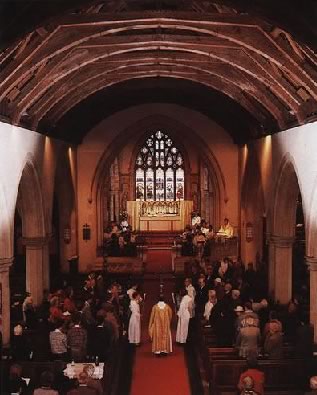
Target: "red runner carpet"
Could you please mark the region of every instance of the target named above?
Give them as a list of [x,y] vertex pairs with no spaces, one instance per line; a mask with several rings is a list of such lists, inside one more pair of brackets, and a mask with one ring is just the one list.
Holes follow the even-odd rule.
[[[149,266],[153,272],[155,267],[159,278],[154,280],[147,279],[145,274],[144,289],[146,296],[142,318],[142,345],[136,349],[135,363],[133,369],[131,391],[131,395],[190,395],[190,389],[183,348],[175,344],[175,339],[176,317],[173,317],[173,329],[172,333],[173,341],[173,353],[165,357],[155,357],[151,351],[151,343],[148,336],[148,327],[149,317],[152,307],[157,301],[160,289],[159,271],[165,273],[171,270],[171,250],[150,250],[148,253],[148,261],[147,272]],[[164,280],[164,293],[167,303],[173,308],[171,295],[174,290],[174,280],[170,278]],[[160,266],[156,265],[160,262]]]

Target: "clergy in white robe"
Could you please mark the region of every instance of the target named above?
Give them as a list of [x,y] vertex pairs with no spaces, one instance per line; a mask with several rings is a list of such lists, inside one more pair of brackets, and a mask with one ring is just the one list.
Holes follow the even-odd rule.
[[140,304],[139,304],[141,299],[139,294],[135,291],[132,296],[132,299],[130,303],[131,316],[130,317],[128,331],[128,335],[129,343],[134,344],[140,344],[141,336],[141,321],[140,308]]
[[189,322],[192,314],[193,303],[193,299],[186,293],[183,297],[180,304],[180,307],[177,314],[178,315],[178,319],[176,335],[176,342],[184,344],[187,341],[188,333]]

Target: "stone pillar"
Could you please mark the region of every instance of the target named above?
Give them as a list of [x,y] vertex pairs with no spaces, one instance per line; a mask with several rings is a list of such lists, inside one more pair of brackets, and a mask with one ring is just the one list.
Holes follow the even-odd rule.
[[46,259],[43,258],[48,250],[44,247],[47,243],[47,239],[44,237],[35,237],[33,238],[24,238],[23,241],[26,246],[26,291],[32,295],[34,303],[36,306],[41,304],[43,297],[44,284],[43,281],[43,264]]
[[[274,299],[282,304],[287,304],[290,300],[292,296],[292,257],[294,237],[274,236],[276,235],[270,237],[270,260],[269,279],[270,283],[269,288],[271,292],[272,290]],[[272,286],[272,281],[274,285],[274,289]]]
[[50,290],[50,262],[49,247],[49,243],[50,237],[48,236],[44,242],[43,240],[44,245],[43,243],[43,289]]
[[314,343],[317,343],[317,297],[316,293],[317,287],[317,258],[315,257],[308,257],[307,255],[306,259],[306,263],[309,269],[310,275],[310,323],[313,325],[314,329]]
[[2,334],[3,340],[3,345],[8,346],[10,342],[10,291],[9,274],[9,270],[14,260],[13,256],[12,258],[0,258],[0,286],[2,291],[1,300],[1,321],[0,326]]
[[275,295],[275,243],[269,237],[269,255],[268,260],[269,258],[268,267],[268,286],[269,296],[274,299]]

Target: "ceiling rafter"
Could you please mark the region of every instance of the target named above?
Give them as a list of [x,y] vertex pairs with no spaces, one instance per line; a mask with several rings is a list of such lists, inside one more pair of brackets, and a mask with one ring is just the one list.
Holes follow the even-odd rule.
[[[256,98],[255,91],[262,92],[261,96],[264,97],[263,92],[267,93],[268,91],[261,89],[261,86],[258,86],[255,76],[246,75],[245,73],[234,68],[220,61],[215,62],[196,62],[193,56],[188,58],[185,56],[177,58],[174,56],[173,58],[163,57],[155,58],[154,56],[145,58],[140,55],[134,58],[134,65],[132,61],[130,53],[129,57],[106,62],[99,59],[94,65],[86,65],[86,70],[77,71],[78,77],[81,77],[87,85],[90,78],[98,74],[102,71],[108,74],[108,70],[117,70],[118,72],[124,67],[131,66],[135,67],[142,64],[162,65],[163,64],[185,65],[190,68],[195,69],[199,72],[215,75],[223,79],[228,79],[231,83],[248,92]],[[65,78],[53,89],[57,90],[58,94],[54,94],[51,90],[49,95],[42,95],[43,100],[46,105],[45,111],[39,100],[35,105],[41,107],[36,112],[43,112],[42,116],[58,101],[63,99],[66,94],[71,94],[81,80],[78,80],[76,75],[71,77]],[[270,100],[274,102],[271,96]],[[279,103],[278,107],[282,107]],[[30,114],[33,114],[31,109]]]
[[[66,67],[63,66],[63,62],[61,62],[61,67],[65,69],[66,74],[58,76],[54,75],[54,71],[58,70],[58,66],[57,62],[51,62],[51,67],[47,70],[51,72],[51,80],[56,82],[60,78],[67,76],[73,70],[80,67],[80,61],[85,65],[84,59],[80,59],[82,56],[77,56],[74,62],[73,68],[70,68],[67,63]],[[193,40],[186,43],[172,42],[171,45],[181,46],[186,44],[192,49],[196,49],[196,54],[199,49],[201,53],[204,48],[207,44],[193,44]],[[98,47],[94,49],[94,56],[99,59],[105,56],[110,56],[109,52],[99,45]],[[288,102],[287,99],[283,98],[285,91],[282,91],[282,98],[295,112],[296,110],[297,103],[292,102],[288,96]],[[120,49],[124,48],[124,46],[129,46],[129,44],[125,43],[124,45],[122,41],[118,46],[114,43],[111,45],[109,41],[107,45],[113,49],[113,50],[119,46]],[[32,84],[30,84],[27,91],[24,96],[24,102],[29,103],[29,99],[28,94],[32,94]],[[90,63],[93,63],[95,60],[90,53],[87,51],[82,54],[86,56]],[[244,68],[245,71],[249,71],[249,75],[255,75],[259,76],[259,70],[256,74],[254,68],[255,68],[254,64],[250,71],[246,68]],[[44,90],[49,89],[50,85],[49,81],[47,79],[41,84]],[[161,46],[169,44],[164,41],[154,41],[152,44]],[[136,49],[140,50],[139,44],[146,45],[146,42],[142,41],[137,43],[138,45]],[[135,46],[135,41],[134,39],[130,45],[132,45],[132,50]],[[220,46],[214,49],[214,53],[215,52],[224,46]],[[33,80],[33,88],[36,84],[36,80]],[[38,95],[34,95],[34,100],[38,99]],[[207,45],[207,50],[210,55],[210,49]],[[25,112],[25,108],[22,108],[21,113]],[[14,118],[14,122],[18,122],[18,119]],[[235,58],[230,53],[229,57]],[[80,49],[83,51],[83,49],[88,47],[84,47]],[[76,64],[77,61],[79,64]],[[213,56],[213,54],[209,56]],[[264,80],[266,79],[262,77]]]
[[8,116],[14,124],[21,124],[27,120],[35,130],[44,118],[54,124],[79,103],[99,91],[124,81],[144,78],[149,79],[154,76],[193,81],[222,93],[241,105],[261,124],[265,124],[266,118],[272,118],[282,130],[292,123],[302,123],[317,110],[317,56],[311,49],[298,43],[290,33],[271,25],[266,21],[224,6],[218,1],[208,3],[198,0],[190,2],[176,2],[174,11],[159,9],[142,12],[137,8],[138,0],[134,9],[129,2],[97,2],[84,10],[58,17],[47,25],[40,26],[0,54],[0,107],[3,115]]

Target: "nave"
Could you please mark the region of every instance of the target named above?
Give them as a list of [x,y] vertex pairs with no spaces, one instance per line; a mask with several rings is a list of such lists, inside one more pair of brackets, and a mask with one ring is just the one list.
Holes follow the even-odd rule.
[[171,270],[171,249],[166,250],[151,250],[148,254],[148,262],[144,276],[143,290],[146,296],[142,318],[142,329],[141,346],[136,349],[132,376],[131,395],[148,394],[158,395],[161,394],[179,394],[188,395],[191,393],[184,353],[184,348],[175,344],[175,338],[176,318],[174,313],[172,321],[172,328],[173,352],[167,356],[158,358],[154,356],[151,350],[151,344],[149,340],[148,327],[149,320],[152,307],[157,302],[160,291],[160,284],[163,285],[162,290],[168,304],[174,309],[172,298],[172,293],[175,293],[175,280]]
[[[63,395],[86,391],[115,395],[142,392],[142,384],[158,388],[166,382],[157,377],[156,364],[175,387],[172,391],[208,395],[234,395],[249,389],[253,381],[240,379],[242,371],[256,371],[258,391],[274,395],[316,394],[317,378],[316,350],[317,340],[317,82],[317,2],[313,0],[12,0],[0,0],[0,308],[1,372],[5,385],[20,386],[31,395],[46,386]],[[162,285],[173,312],[172,331],[175,339],[176,317],[170,294],[175,293],[178,308],[182,302],[182,325],[190,321],[190,336],[184,348],[174,344],[174,352],[166,357],[152,357],[147,331],[149,312]],[[144,308],[141,347],[133,347],[127,342],[131,306]],[[147,294],[142,305],[130,299],[136,282],[141,294]],[[195,318],[191,316],[192,302],[196,305]],[[23,378],[30,378],[26,390]]]

